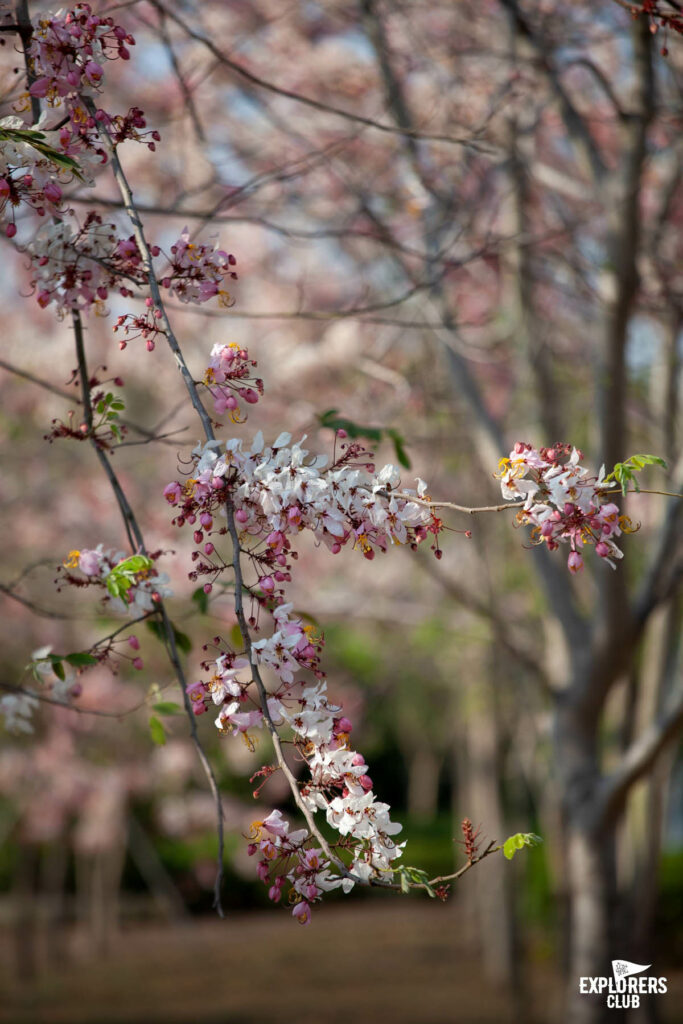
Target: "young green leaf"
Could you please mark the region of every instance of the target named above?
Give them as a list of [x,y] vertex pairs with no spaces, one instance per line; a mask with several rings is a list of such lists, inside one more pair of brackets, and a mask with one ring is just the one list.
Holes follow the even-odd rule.
[[638,482],[634,474],[642,470],[645,466],[654,465],[666,468],[667,464],[663,458],[650,454],[637,454],[628,458],[622,463],[616,463],[612,472],[605,477],[605,483],[613,479],[620,485],[622,494],[626,494],[629,484],[633,485],[635,492],[640,490]]
[[542,838],[532,833],[523,834],[517,833],[507,838],[503,845],[503,852],[506,859],[511,860],[517,851],[527,846],[535,846],[543,842]]
[[[179,649],[184,653],[190,653],[192,649],[192,642],[189,636],[179,630],[171,623],[176,644]],[[147,627],[163,644],[166,639],[166,633],[164,624],[155,619],[147,619],[146,622]]]
[[98,664],[98,658],[87,652],[75,652],[64,656],[64,660],[73,667],[84,667]]
[[386,431],[387,436],[392,440],[394,447],[397,460],[402,467],[406,469],[411,469],[411,463],[404,446],[405,442],[404,438],[400,435],[398,431],[389,427]]
[[157,717],[151,716],[149,720],[149,727],[152,740],[156,745],[165,745],[166,741],[166,735],[163,724],[161,722]]
[[178,715],[184,713],[183,709],[176,703],[168,701],[162,701],[152,705],[153,710],[162,715]]
[[196,604],[201,614],[207,614],[209,605],[209,600],[207,595],[202,586],[193,591],[190,599]]

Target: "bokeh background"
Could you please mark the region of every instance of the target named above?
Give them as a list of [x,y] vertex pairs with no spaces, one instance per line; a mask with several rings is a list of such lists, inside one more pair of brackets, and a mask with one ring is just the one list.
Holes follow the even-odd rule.
[[[578,578],[568,576],[562,550],[545,559],[507,514],[449,518],[443,556],[400,549],[372,561],[302,547],[292,598],[324,634],[330,691],[351,718],[378,792],[404,824],[407,861],[435,875],[463,865],[460,822],[468,816],[488,842],[518,831],[539,833],[545,842],[509,862],[492,856],[456,884],[447,903],[368,892],[326,901],[306,930],[268,902],[242,838],[259,812],[248,778],[272,756],[264,737],[253,754],[236,737],[219,738],[208,715],[198,725],[219,777],[227,825],[225,922],[211,913],[216,851],[215,810],[182,717],[165,717],[166,744],[151,742],[150,703],[178,698],[153,635],[138,628],[144,670],[92,668],[79,676],[78,710],[43,705],[31,736],[3,735],[0,741],[0,1021],[84,1022],[375,1021],[418,1022],[597,1021],[603,1009],[575,996],[580,974],[604,974],[611,954],[647,964],[669,979],[669,993],[628,1012],[629,1021],[682,1020],[683,774],[676,756],[682,715],[666,715],[680,682],[680,509],[674,499],[642,493],[622,502],[640,531],[623,539],[624,561],[615,573],[592,557]],[[644,487],[681,491],[681,329],[683,318],[681,101],[683,38],[609,0],[596,2],[263,0],[142,1],[108,7],[138,40],[131,63],[107,68],[109,110],[138,105],[163,138],[156,151],[128,142],[121,154],[151,239],[167,249],[185,226],[237,255],[239,276],[230,310],[171,306],[189,364],[200,379],[212,344],[237,341],[258,359],[267,394],[240,427],[225,421],[222,436],[306,434],[312,451],[332,451],[331,409],[368,431],[379,463],[408,458],[403,480],[428,479],[431,494],[471,506],[499,502],[496,466],[516,440],[578,444],[596,469],[643,450],[664,456],[670,468],[644,476]],[[72,548],[125,545],[109,486],[86,444],[44,440],[53,419],[80,418],[71,332],[31,296],[23,245],[34,227],[20,220],[16,246],[3,245],[0,415],[3,435],[2,688],[37,686],[26,668],[35,649],[83,650],[119,625],[75,590],[56,592],[56,569]],[[215,591],[205,613],[191,597],[190,538],[173,529],[162,491],[200,436],[173,361],[160,344],[151,354],[137,341],[121,352],[111,325],[139,301],[111,300],[109,317],[87,320],[88,359],[104,378],[123,377],[128,435],[111,457],[173,588],[171,614],[189,641],[188,675],[199,679],[203,644],[234,629],[230,595]],[[93,190],[70,187],[78,211],[95,208],[125,226],[116,189],[103,166]],[[1,36],[3,114],[17,103],[20,56],[10,33]],[[291,811],[277,775],[261,789],[260,802]],[[609,808],[598,798],[612,785]]]

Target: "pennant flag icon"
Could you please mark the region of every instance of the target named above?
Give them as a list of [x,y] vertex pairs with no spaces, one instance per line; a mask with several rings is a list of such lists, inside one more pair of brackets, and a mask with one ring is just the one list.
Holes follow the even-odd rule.
[[613,960],[612,965],[614,976],[616,980],[630,976],[639,973],[648,969],[652,966],[651,964],[645,965],[639,964],[624,960]]

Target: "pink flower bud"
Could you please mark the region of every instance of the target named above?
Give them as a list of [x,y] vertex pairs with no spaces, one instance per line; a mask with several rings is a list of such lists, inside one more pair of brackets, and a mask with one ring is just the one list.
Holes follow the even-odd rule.
[[163,492],[164,496],[169,503],[173,505],[177,504],[182,494],[182,489],[180,485],[176,480],[175,482],[170,483],[165,487]]
[[243,509],[238,509],[235,514],[235,519],[239,522],[243,524],[247,522],[249,517],[247,512]]
[[571,551],[568,557],[568,565],[569,571],[575,574],[579,572],[583,569],[584,565],[582,557],[577,551]]
[[35,82],[33,82],[29,89],[29,93],[32,97],[39,98],[43,98],[46,96],[50,86],[50,81],[48,77],[38,78]]
[[373,781],[368,775],[364,774],[358,780],[360,784],[366,792],[372,789],[373,785]]
[[344,716],[337,721],[337,727],[340,732],[349,733],[352,731],[353,727],[352,723],[348,718]]
[[6,225],[5,232],[6,236],[11,239],[16,235],[17,231],[16,225],[12,221]]
[[294,916],[300,924],[305,925],[309,924],[311,916],[310,906],[307,902],[301,901],[295,905],[292,911],[292,916]]
[[209,541],[204,546],[204,551],[206,555],[211,555],[215,549],[213,543]]
[[200,515],[199,520],[202,526],[207,529],[210,529],[213,524],[213,520],[211,515],[207,512],[202,512]]
[[85,66],[84,71],[86,77],[91,84],[98,85],[103,76],[104,72],[102,67],[94,61],[88,61]]
[[83,549],[80,553],[78,561],[78,567],[86,576],[97,576],[100,572],[100,561],[98,553],[94,550]]
[[245,401],[250,404],[256,404],[259,399],[259,395],[254,389],[250,388],[241,388],[238,392]]
[[128,643],[131,648],[136,651],[140,649],[140,644],[138,638],[134,635],[130,635],[128,638]]
[[142,658],[137,657],[132,661],[133,667],[137,670],[142,670],[144,665]]
[[595,546],[595,550],[597,555],[603,558],[610,554],[610,547],[603,541],[599,541]]
[[208,595],[212,592],[213,587],[211,583],[208,583],[204,584],[203,589],[204,593]]
[[203,540],[204,535],[201,530],[195,530],[194,533],[194,542],[199,545]]
[[337,437],[343,439],[348,437],[348,434],[346,430],[342,428],[339,428],[336,433],[337,433]]
[[275,588],[275,584],[271,576],[267,576],[259,579],[259,584],[264,593],[269,594],[273,593]]
[[43,191],[45,196],[51,203],[56,204],[62,199],[62,191],[60,187],[53,182],[48,182],[45,186]]

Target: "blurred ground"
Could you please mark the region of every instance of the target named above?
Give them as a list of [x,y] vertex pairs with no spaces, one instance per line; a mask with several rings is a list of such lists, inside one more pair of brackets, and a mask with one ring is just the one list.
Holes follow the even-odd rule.
[[[496,1024],[507,1021],[560,1023],[558,975],[550,965],[539,964],[527,981],[529,991],[516,1010],[509,997],[484,979],[477,959],[461,950],[465,941],[454,907],[401,900],[380,904],[375,900],[371,906],[325,907],[306,929],[293,923],[286,911],[258,912],[222,921],[205,919],[178,926],[139,925],[115,937],[107,955],[83,957],[46,969],[35,983],[20,985],[12,968],[12,953],[6,936],[2,940],[0,1020],[4,1024],[114,1024],[125,1021],[143,1021],[147,1024],[250,1024],[339,1024],[387,1021],[393,1024]],[[683,975],[670,979],[669,993],[657,1001],[663,1024],[678,1024],[683,1018]]]

